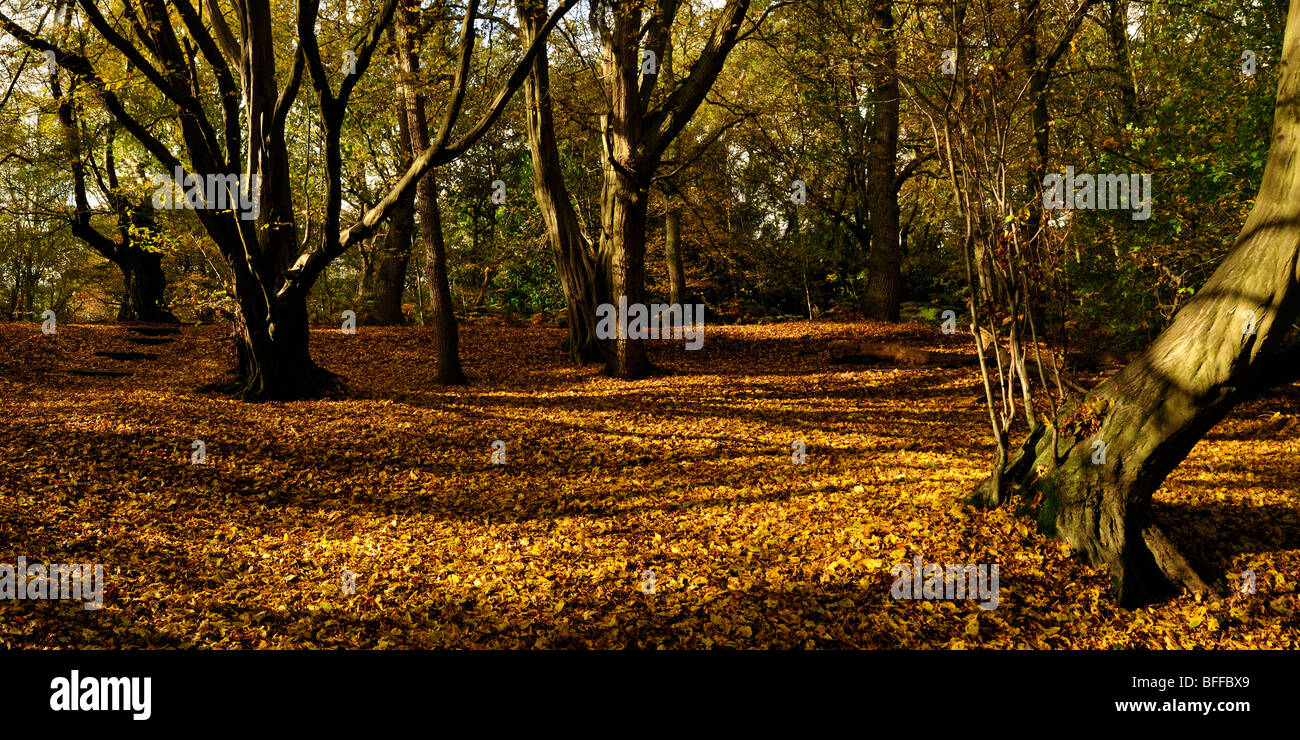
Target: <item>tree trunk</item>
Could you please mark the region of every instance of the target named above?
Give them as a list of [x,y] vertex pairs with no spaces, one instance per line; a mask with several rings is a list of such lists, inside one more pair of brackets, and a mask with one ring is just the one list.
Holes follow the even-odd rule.
[[[665,152],[699,108],[735,44],[749,4],[748,0],[729,0],[720,10],[713,31],[688,75],[673,91],[666,82],[656,106],[652,106],[660,77],[658,70],[643,69],[642,52],[653,52],[656,59],[662,59],[680,2],[655,3],[652,9],[639,3],[595,4],[590,19],[600,38],[604,94],[610,108],[601,118],[602,153],[601,234],[595,263],[600,267],[594,294],[604,303],[644,303],[644,258],[649,187]],[[643,339],[619,335],[606,345],[606,372],[620,378],[640,378],[651,371]],[[642,18],[648,9],[651,18]]]
[[[601,301],[617,306],[644,304],[644,263],[650,174],[657,170],[661,152],[645,146],[655,134],[643,128],[644,106],[640,84],[639,37],[642,26],[640,8],[633,5],[620,5],[613,8],[614,22],[601,34],[602,60],[610,110],[600,118],[602,150],[601,227],[597,256],[602,282]],[[652,370],[647,354],[646,340],[618,332],[606,345],[606,373],[616,378],[633,379],[644,377]]]
[[240,313],[236,318],[237,376],[233,385],[218,387],[246,401],[288,401],[320,397],[341,387],[341,378],[315,364],[309,353],[309,323],[305,294],[293,291],[275,300],[268,311],[256,292],[240,292]]
[[117,321],[136,321],[166,323],[176,323],[177,319],[165,306],[166,279],[162,269],[162,254],[141,249],[137,247],[121,247],[116,263],[123,274],[124,288],[124,297],[117,317]]
[[426,260],[432,303],[432,320],[437,336],[437,382],[444,385],[459,385],[468,382],[460,364],[458,344],[458,330],[446,267],[446,252],[433,169],[420,184],[421,230],[426,247]]
[[1140,124],[1137,96],[1130,60],[1128,40],[1128,0],[1107,0],[1108,8],[1105,19],[1112,57],[1115,67],[1117,78],[1116,84],[1120,94],[1122,117],[1116,124]]
[[22,275],[20,270],[21,264],[17,259],[10,261],[10,268],[14,278],[13,288],[10,293],[7,312],[3,318],[6,320],[16,320],[18,301],[22,293]]
[[[415,226],[414,221],[414,205],[416,193],[410,192],[398,200],[389,218],[389,227],[375,267],[375,298],[370,318],[372,324],[387,326],[403,324],[402,305],[406,282],[406,274]],[[408,151],[413,151],[406,97],[403,93],[397,103],[398,140],[399,146]],[[411,161],[408,157],[401,166],[408,167]],[[402,63],[402,52],[398,50],[398,63]],[[423,301],[417,291],[417,299]]]
[[[617,307],[625,297],[627,306],[644,303],[644,260],[647,218],[648,190],[612,166],[607,165],[602,190],[602,232],[598,254],[602,269],[609,282],[609,288],[605,301]],[[618,335],[610,342],[606,362],[606,372],[613,377],[632,379],[644,377],[653,370],[646,353],[645,339]]]
[[[665,182],[663,192],[666,210],[664,225],[665,241],[665,261],[669,284],[669,304],[674,305],[683,305],[686,299],[683,257],[681,249],[681,212],[678,200],[675,196],[679,186],[678,181],[674,178]],[[666,43],[663,62],[660,69],[666,80],[674,81],[674,45],[670,34]],[[681,149],[679,140],[674,140],[667,149],[667,156],[673,166],[680,167],[679,158]]]
[[893,322],[899,321],[902,282],[899,240],[899,211],[896,169],[899,129],[899,87],[896,70],[897,52],[892,2],[884,0],[875,9],[873,21],[876,35],[882,40],[883,59],[874,72],[874,130],[871,150],[867,191],[871,238],[868,282],[864,298],[864,314],[870,318]]
[[[432,304],[432,318],[437,338],[437,383],[445,385],[458,385],[467,383],[459,358],[458,330],[446,267],[446,251],[439,208],[435,170],[431,167],[418,182],[416,193],[420,235],[426,251],[426,267]],[[402,87],[412,154],[416,156],[430,146],[423,95],[417,92],[414,82],[419,73],[420,63],[411,32],[416,26],[416,13],[412,8],[402,7],[397,25],[398,53],[403,76]]]
[[394,210],[393,221],[385,241],[375,273],[375,296],[370,323],[383,326],[401,325],[403,321],[402,309],[410,245],[411,213],[408,207],[403,221],[399,208]]
[[681,213],[668,195],[669,201],[669,210],[665,217],[665,258],[669,281],[670,303],[676,305],[684,304],[686,300],[684,270],[680,239],[681,219]]
[[378,258],[378,263],[375,269],[375,296],[370,323],[383,326],[403,324],[402,306],[414,224],[413,202],[416,195],[412,193],[400,199],[391,213],[388,230]]
[[1030,120],[1033,130],[1035,157],[1027,173],[1027,191],[1030,195],[1027,205],[1028,214],[1025,222],[1028,230],[1025,251],[1031,260],[1036,260],[1045,222],[1041,191],[1047,170],[1050,148],[1050,122],[1047,94],[1049,71],[1042,67],[1037,40],[1041,3],[1035,0],[1026,6],[1022,14],[1022,24],[1026,29],[1021,46],[1022,61],[1029,74],[1028,91],[1032,106]]
[[161,266],[161,253],[143,249],[136,242],[136,234],[151,234],[157,231],[149,202],[134,206],[119,189],[115,165],[115,126],[108,125],[103,165],[107,186],[107,201],[116,216],[119,233],[118,240],[113,240],[94,227],[91,220],[92,213],[86,188],[86,166],[83,161],[78,109],[74,102],[77,81],[74,77],[67,96],[63,96],[57,72],[51,75],[50,84],[52,92],[58,100],[58,115],[68,153],[73,182],[73,198],[75,210],[70,220],[71,232],[117,266],[123,275],[123,297],[116,320],[176,323],[177,319],[165,306],[166,278]]
[[[554,127],[549,79],[549,61],[543,52],[535,57],[530,75],[525,82],[527,135],[532,162],[534,196],[545,223],[566,305],[568,332],[567,349],[572,360],[577,363],[601,361],[604,357],[601,343],[596,336],[596,310],[599,294],[594,251],[591,241],[583,231],[565,184]],[[524,45],[532,42],[545,21],[545,8],[523,0],[517,0]]]
[[1278,380],[1279,346],[1300,310],[1300,112],[1296,104],[1300,91],[1300,0],[1291,0],[1271,146],[1260,191],[1242,232],[1217,270],[1145,352],[1110,379],[1064,410],[1056,426],[1044,425],[1035,430],[1002,471],[982,483],[967,499],[979,504],[997,505],[1007,492],[1022,500],[1036,514],[1041,530],[1071,543],[1092,566],[1107,565],[1123,606],[1146,604],[1181,587],[1204,589],[1210,580],[1189,563],[1153,520],[1150,503],[1153,493],[1202,436],[1242,400]]

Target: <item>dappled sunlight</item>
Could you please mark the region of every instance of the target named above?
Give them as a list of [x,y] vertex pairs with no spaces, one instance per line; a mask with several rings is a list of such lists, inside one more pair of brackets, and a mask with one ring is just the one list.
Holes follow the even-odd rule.
[[[884,335],[926,348],[958,342],[928,328],[868,323],[794,322],[753,327],[710,327],[703,352],[651,348],[661,374],[629,384],[566,363],[557,330],[472,325],[462,330],[468,388],[439,389],[423,349],[433,338],[427,329],[362,329],[354,336],[314,330],[312,352],[322,365],[347,377],[344,395],[323,401],[247,404],[199,391],[195,365],[217,376],[231,360],[223,328],[187,329],[154,360],[116,362],[134,374],[119,378],[69,376],[68,368],[109,367],[93,352],[115,348],[124,328],[61,326],[57,337],[32,337],[29,325],[1,324],[0,437],[0,558],[105,563],[106,607],[98,614],[39,602],[0,603],[0,645],[16,646],[419,647],[709,646],[860,647],[1294,647],[1297,636],[1293,574],[1300,563],[1294,389],[1244,406],[1203,440],[1155,498],[1173,537],[1219,572],[1255,569],[1262,598],[1205,601],[1189,595],[1131,613],[1113,604],[1105,574],[1080,564],[1066,545],[1040,536],[1009,508],[983,512],[956,503],[986,472],[993,447],[975,370],[829,364],[825,351],[804,348],[831,337]],[[1001,606],[985,612],[974,601],[902,602],[890,598],[890,566],[920,556],[930,562],[1001,564]],[[191,444],[205,441],[206,465],[191,464]],[[341,593],[342,571],[356,573],[356,593]],[[493,441],[505,441],[505,465],[492,465]],[[656,574],[653,594],[642,589],[646,571]],[[792,460],[795,442],[802,442],[807,462]]]

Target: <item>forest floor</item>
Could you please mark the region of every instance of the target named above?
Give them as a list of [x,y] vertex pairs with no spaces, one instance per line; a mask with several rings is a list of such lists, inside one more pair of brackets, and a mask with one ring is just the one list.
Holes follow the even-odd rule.
[[[432,332],[421,328],[313,331],[312,352],[320,364],[347,377],[347,396],[319,402],[246,404],[196,390],[219,377],[233,359],[226,327],[191,328],[141,344],[122,326],[60,326],[52,337],[33,324],[0,324],[0,563],[98,563],[106,568],[102,611],[66,601],[0,601],[0,647],[520,647],[1247,648],[1300,646],[1300,423],[1297,385],[1240,408],[1199,443],[1156,496],[1157,514],[1175,541],[1221,574],[1254,570],[1257,592],[1212,599],[1188,595],[1135,611],[1117,607],[1104,571],[1091,569],[1008,509],[980,512],[956,503],[986,472],[993,445],[976,369],[828,363],[827,340],[871,338],[966,352],[970,341],[922,326],[820,321],[708,328],[703,350],[686,353],[679,342],[653,342],[652,358],[666,373],[637,383],[616,381],[566,362],[558,329],[479,325],[462,327],[462,353],[471,385],[456,389],[433,385]],[[890,567],[919,557],[928,563],[999,564],[999,604],[987,611],[974,600],[895,600]],[[75,376],[73,369],[133,372],[122,376]],[[157,356],[110,359],[95,351],[128,351]],[[194,441],[205,444],[206,465],[191,464]],[[792,443],[806,444],[806,464],[792,462]],[[505,442],[505,464],[491,463],[496,439]],[[345,593],[344,571],[355,573],[355,593]]]

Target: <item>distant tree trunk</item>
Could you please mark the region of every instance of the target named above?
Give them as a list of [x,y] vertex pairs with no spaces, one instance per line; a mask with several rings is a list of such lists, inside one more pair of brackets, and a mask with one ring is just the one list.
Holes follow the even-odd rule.
[[1138,123],[1139,113],[1137,103],[1137,94],[1132,74],[1128,43],[1128,0],[1107,0],[1108,9],[1105,20],[1110,44],[1110,48],[1115,67],[1123,117],[1119,124]]
[[22,274],[20,270],[21,264],[17,259],[10,261],[10,268],[14,277],[13,287],[9,295],[8,308],[4,318],[7,320],[13,320],[17,318],[16,314],[19,300],[22,292]]
[[[419,228],[426,255],[426,267],[432,304],[432,321],[437,335],[437,383],[444,385],[459,385],[467,382],[459,359],[458,330],[446,266],[446,251],[439,208],[435,169],[430,168],[418,182],[416,202],[420,217]],[[417,24],[416,10],[408,6],[402,8],[396,29],[400,65],[403,76],[402,88],[406,109],[413,157],[430,146],[423,95],[417,91],[415,80],[420,70],[420,63],[412,33]]]
[[[594,251],[591,241],[582,228],[565,184],[554,127],[547,55],[537,54],[525,86],[527,113],[526,122],[532,164],[534,196],[545,223],[566,304],[568,332],[567,349],[572,360],[578,363],[595,362],[603,359],[602,345],[595,335],[597,305],[600,301]],[[530,0],[516,0],[524,44],[532,43],[545,21],[545,6]]]
[[[674,182],[667,182],[663,190],[666,209],[664,226],[665,234],[665,261],[669,284],[669,304],[680,305],[685,303],[685,282],[683,258],[681,247],[681,212],[676,194],[678,184]],[[670,35],[666,43],[663,63],[661,69],[666,79],[673,80],[674,46]],[[674,140],[667,150],[668,158],[673,165],[678,165],[677,160],[680,154],[680,141]]]
[[165,306],[166,278],[161,265],[162,253],[141,247],[138,241],[157,231],[150,204],[133,205],[119,189],[115,165],[115,125],[107,126],[103,178],[99,180],[105,192],[105,199],[115,215],[119,234],[116,241],[93,227],[91,220],[93,212],[89,202],[76,105],[73,101],[76,91],[76,80],[74,76],[67,96],[62,95],[58,72],[50,77],[51,90],[58,101],[58,117],[64,134],[73,180],[75,210],[71,218],[71,232],[117,266],[123,277],[123,296],[117,317],[117,321],[136,321],[176,323],[177,319]]
[[117,317],[117,321],[137,321],[175,323],[177,318],[162,305],[167,282],[162,267],[162,253],[135,248],[122,250],[118,264],[123,276],[125,295]]
[[[1033,194],[1028,203],[1026,251],[1030,259],[1036,259],[1045,222],[1041,191],[1049,163],[1051,118],[1049,113],[1048,86],[1055,66],[1067,49],[1092,5],[1100,0],[1086,0],[1068,20],[1055,45],[1045,56],[1040,51],[1037,38],[1042,13],[1040,0],[1031,0],[1022,7],[1021,24],[1025,30],[1021,45],[1022,62],[1028,74],[1027,91],[1031,103],[1030,120],[1033,132],[1035,156],[1028,170],[1027,192]],[[1122,59],[1126,71],[1127,54]]]
[[[399,325],[403,323],[402,305],[406,282],[406,272],[409,259],[414,228],[414,204],[416,193],[410,192],[398,200],[390,216],[389,227],[375,267],[375,298],[370,322],[376,325]],[[417,153],[412,141],[405,93],[398,105],[398,133],[400,146]],[[409,167],[410,157],[403,162],[402,168]]]
[[[719,12],[712,32],[686,78],[672,90],[669,82],[656,94],[660,79],[657,63],[662,60],[674,20],[682,5],[678,0],[666,0],[652,6],[639,3],[593,3],[589,19],[600,40],[604,99],[610,104],[601,121],[602,154],[601,231],[595,261],[598,268],[594,294],[599,302],[635,304],[644,302],[644,257],[649,187],[666,150],[690,120],[715,81],[736,41],[749,4],[748,0],[728,0]],[[622,378],[641,378],[651,370],[642,337],[617,336],[605,344],[606,374]],[[652,54],[656,65],[647,64]]]
[[437,332],[437,353],[438,361],[437,382],[444,385],[458,385],[467,383],[459,358],[458,333],[446,264],[446,254],[434,169],[426,175],[427,184],[422,183],[421,212],[421,231],[426,247],[426,261],[432,300],[432,320]]
[[1055,427],[1045,424],[1035,430],[998,475],[989,476],[968,498],[977,504],[996,505],[1011,493],[1036,512],[1040,528],[1074,545],[1089,564],[1108,566],[1123,606],[1141,605],[1180,588],[1207,589],[1208,578],[1199,574],[1154,521],[1150,497],[1196,443],[1241,400],[1276,383],[1295,380],[1297,352],[1279,347],[1300,310],[1300,116],[1294,102],[1300,94],[1300,0],[1292,0],[1287,22],[1271,147],[1257,200],[1236,242],[1216,271],[1145,352],[1111,378],[1065,409]]
[[1031,196],[1028,201],[1026,252],[1032,260],[1037,256],[1042,230],[1044,226],[1044,211],[1040,194],[1048,165],[1050,125],[1047,95],[1048,72],[1040,66],[1041,59],[1037,41],[1041,4],[1040,0],[1031,0],[1022,8],[1022,25],[1025,29],[1021,45],[1022,61],[1029,75],[1028,91],[1031,104],[1030,121],[1033,130],[1035,157],[1027,173],[1027,191]]
[[669,283],[670,303],[679,305],[686,303],[684,268],[681,247],[681,213],[669,196],[670,201],[669,210],[665,217],[665,257]]
[[374,272],[374,266],[371,251],[373,244],[373,237],[358,248],[358,258],[359,262],[356,292],[356,305],[365,305],[368,286]]
[[899,238],[899,212],[896,167],[899,131],[899,86],[897,74],[897,48],[891,0],[880,0],[873,14],[874,33],[882,44],[883,60],[873,71],[874,89],[874,128],[869,165],[867,191],[871,240],[868,284],[864,295],[864,313],[870,318],[894,322],[899,321],[902,283]]
[[402,306],[414,224],[413,213],[413,197],[403,197],[393,209],[388,229],[374,270],[375,284],[375,295],[370,323],[377,325],[399,325],[403,323]]

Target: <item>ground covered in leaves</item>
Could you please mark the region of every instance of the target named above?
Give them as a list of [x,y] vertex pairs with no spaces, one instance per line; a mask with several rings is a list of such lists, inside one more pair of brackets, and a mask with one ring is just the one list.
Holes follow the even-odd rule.
[[[831,338],[880,339],[967,352],[969,342],[923,327],[863,323],[795,322],[710,328],[698,353],[658,341],[651,354],[666,374],[638,382],[620,382],[566,363],[557,328],[475,325],[462,328],[462,350],[471,386],[449,390],[435,386],[429,329],[315,330],[312,353],[322,365],[348,378],[348,396],[320,402],[245,404],[196,390],[219,377],[233,355],[223,327],[192,328],[143,346],[121,326],[61,326],[49,337],[34,324],[0,324],[0,563],[102,563],[106,568],[104,609],[90,612],[73,602],[0,601],[0,645],[7,647],[473,647],[1294,648],[1299,644],[1300,498],[1295,387],[1240,408],[1197,446],[1156,497],[1159,515],[1176,542],[1219,572],[1255,571],[1258,592],[1215,599],[1186,596],[1132,612],[1116,607],[1105,572],[1088,568],[1007,510],[980,513],[955,502],[985,474],[992,443],[975,370],[829,364],[825,346]],[[894,600],[889,568],[918,556],[931,563],[997,563],[1001,602],[986,612],[974,601]],[[205,442],[207,465],[191,464],[193,441]],[[491,463],[495,440],[505,441],[505,465]],[[791,461],[796,440],[807,446],[806,464]],[[355,593],[344,593],[343,571],[355,572]],[[131,375],[78,375],[72,370],[126,372]],[[103,351],[137,352],[123,359],[95,355]]]

